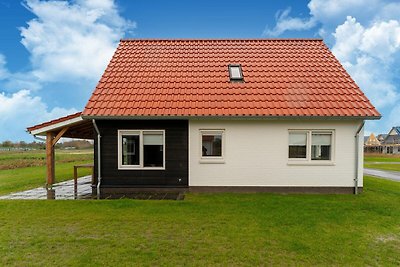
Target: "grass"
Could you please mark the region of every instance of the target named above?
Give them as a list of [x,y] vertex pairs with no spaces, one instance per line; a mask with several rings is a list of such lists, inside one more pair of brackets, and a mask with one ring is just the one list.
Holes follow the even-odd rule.
[[140,201],[136,200],[70,201],[0,201],[0,266],[83,266],[87,265],[148,266],[202,266],[232,266],[295,265],[396,266],[400,265],[400,183],[366,177],[364,193],[360,195],[288,195],[266,194],[189,194],[184,201]]
[[400,173],[400,155],[376,154],[366,154],[364,157],[364,167],[367,168],[383,170],[394,171],[399,171]]
[[[45,151],[28,151],[22,152],[0,153],[0,195],[18,191],[26,190],[45,185],[46,180],[45,155]],[[89,163],[93,161],[93,152],[89,150],[85,151],[56,151],[56,182],[67,180],[73,178],[73,165],[80,164]],[[87,175],[90,173],[90,169],[79,169],[79,176]]]
[[385,154],[380,154],[370,153],[364,155],[364,162],[400,162],[400,155],[392,154],[393,155]]
[[387,164],[383,163],[375,164],[371,164],[365,163],[364,166],[366,168],[377,169],[382,170],[395,171],[400,172],[400,164]]

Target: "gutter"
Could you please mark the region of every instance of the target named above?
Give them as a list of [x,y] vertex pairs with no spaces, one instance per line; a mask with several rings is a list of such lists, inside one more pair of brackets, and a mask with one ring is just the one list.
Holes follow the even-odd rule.
[[97,134],[97,153],[98,159],[97,164],[98,168],[97,179],[98,177],[97,188],[97,198],[100,199],[100,194],[101,176],[101,140],[101,136],[98,128],[96,123],[94,119],[92,121],[96,132]]
[[46,142],[46,139],[38,137],[39,136],[33,135],[34,139],[44,142]]
[[358,193],[358,179],[359,171],[358,173],[359,165],[359,134],[362,129],[363,129],[365,122],[363,121],[361,125],[359,127],[354,137],[355,137],[355,169],[354,190],[354,194],[357,195]]
[[264,115],[250,116],[234,115],[230,116],[202,115],[195,116],[179,115],[167,115],[165,116],[161,115],[157,116],[151,115],[137,115],[123,116],[87,115],[82,115],[82,118],[85,119],[118,120],[190,120],[202,120],[217,119],[236,120],[240,120],[244,119],[249,120],[302,120],[306,119],[321,120],[352,120],[356,119],[369,120],[379,120],[382,116],[300,116],[288,115],[280,116]]

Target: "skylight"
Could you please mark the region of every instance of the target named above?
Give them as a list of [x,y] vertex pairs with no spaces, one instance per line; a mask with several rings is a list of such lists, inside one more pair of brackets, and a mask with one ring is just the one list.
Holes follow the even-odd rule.
[[231,64],[228,66],[229,70],[230,80],[233,81],[243,81],[243,75],[241,65],[237,64]]

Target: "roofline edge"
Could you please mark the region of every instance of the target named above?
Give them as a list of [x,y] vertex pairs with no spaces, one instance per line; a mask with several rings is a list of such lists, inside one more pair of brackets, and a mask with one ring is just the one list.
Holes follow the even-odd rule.
[[177,39],[171,38],[122,38],[121,37],[120,42],[129,41],[269,41],[267,40],[276,41],[323,41],[323,38],[175,38]]
[[102,116],[82,115],[82,119],[95,119],[114,120],[118,119],[125,120],[150,119],[152,120],[157,119],[168,119],[166,120],[173,119],[274,119],[278,120],[289,119],[293,119],[297,120],[304,119],[312,119],[345,120],[353,120],[357,119],[362,120],[379,120],[383,116]]

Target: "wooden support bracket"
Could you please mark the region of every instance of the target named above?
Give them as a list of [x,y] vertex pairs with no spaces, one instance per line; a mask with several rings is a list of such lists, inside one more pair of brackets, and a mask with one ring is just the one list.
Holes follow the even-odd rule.
[[54,138],[52,141],[52,145],[55,146],[55,145],[63,135],[69,128],[70,127],[64,127]]

